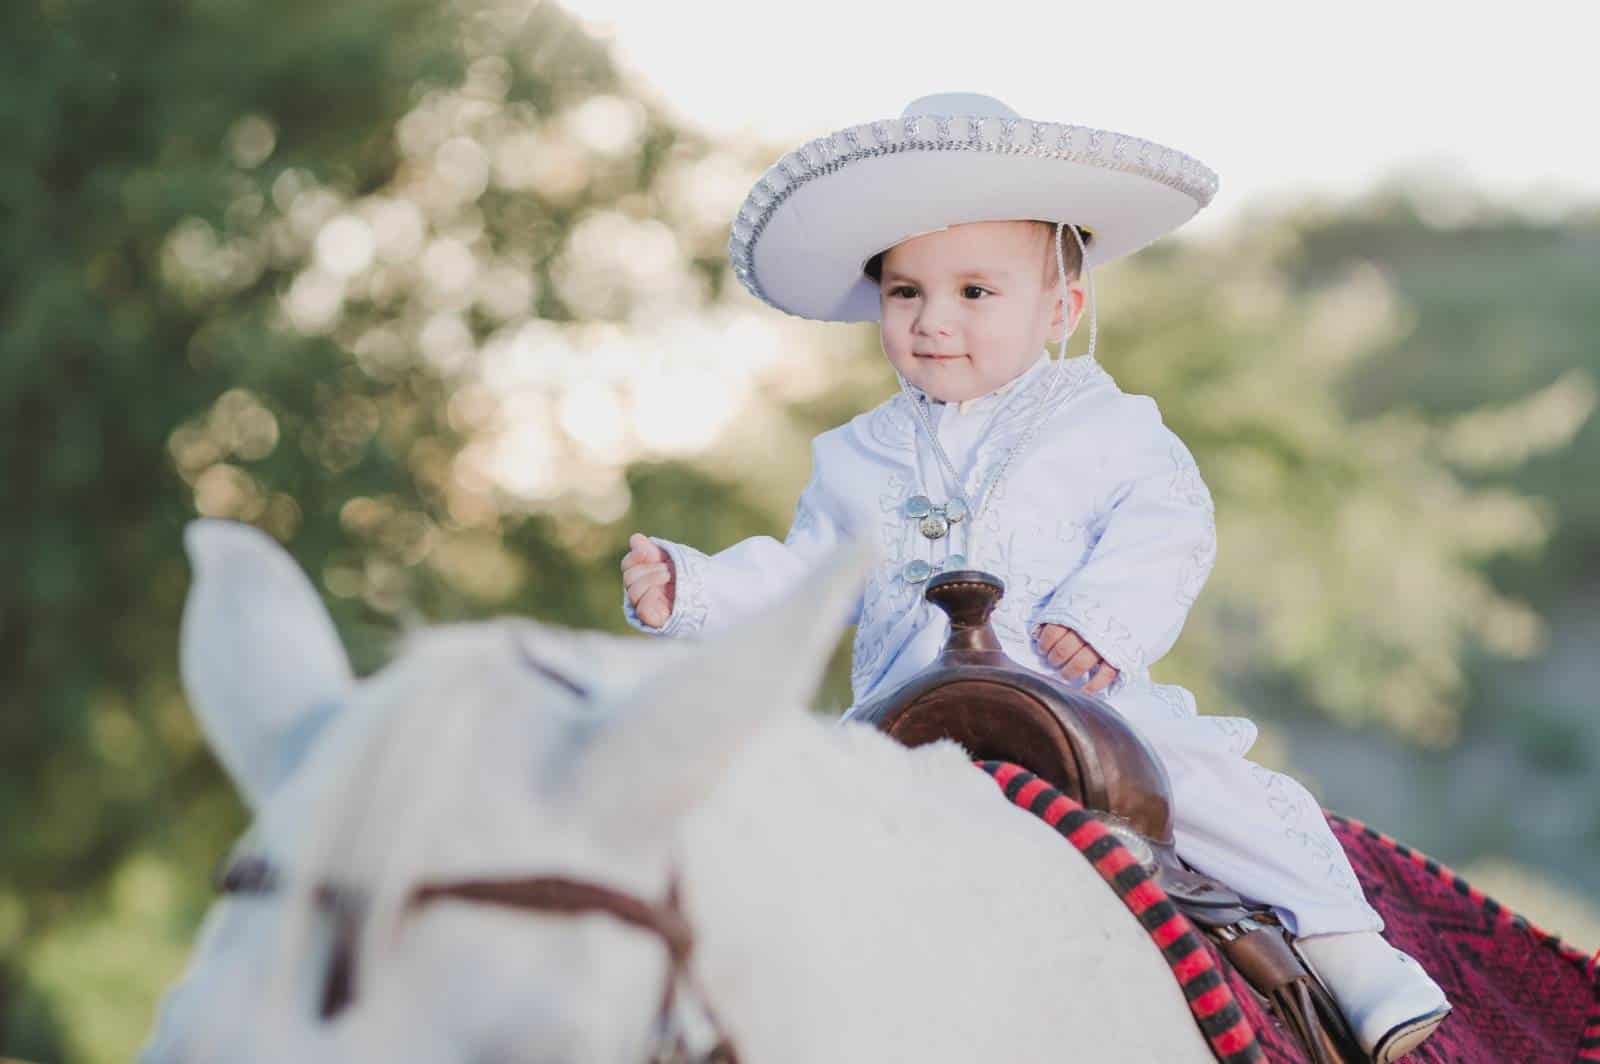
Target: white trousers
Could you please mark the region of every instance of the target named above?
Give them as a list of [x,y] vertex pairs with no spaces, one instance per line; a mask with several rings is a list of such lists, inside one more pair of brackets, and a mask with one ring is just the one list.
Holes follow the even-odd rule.
[[1297,780],[1254,763],[1243,756],[1255,740],[1257,728],[1248,719],[1197,715],[1192,695],[1181,687],[1144,683],[1120,691],[1108,700],[1156,751],[1171,780],[1176,850],[1187,863],[1251,899],[1271,906],[1291,931],[1299,936],[1384,929],[1382,918],[1370,905],[1342,847],[1335,838],[1316,799]]

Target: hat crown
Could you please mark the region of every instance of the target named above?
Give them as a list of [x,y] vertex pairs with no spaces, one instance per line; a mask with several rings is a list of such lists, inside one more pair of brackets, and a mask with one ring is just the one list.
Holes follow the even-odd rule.
[[921,97],[908,104],[902,113],[902,118],[917,115],[956,116],[978,116],[1011,119],[1020,119],[1019,114],[997,99],[977,93],[941,93]]

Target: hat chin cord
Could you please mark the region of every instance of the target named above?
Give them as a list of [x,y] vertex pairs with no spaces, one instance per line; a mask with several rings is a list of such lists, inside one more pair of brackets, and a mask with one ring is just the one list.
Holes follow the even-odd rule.
[[[1093,278],[1092,272],[1084,265],[1081,271],[1088,291],[1090,325],[1089,344],[1086,356],[1092,357],[1095,351],[1097,339],[1097,324]],[[1062,235],[1067,224],[1057,222],[1054,244],[1059,277],[1066,302],[1064,309],[1070,321],[1070,298],[1064,263]],[[1065,361],[1067,344],[1077,327],[1073,325],[1066,329],[1060,342],[1057,363]],[[1086,248],[1078,227],[1072,225],[1071,230],[1080,250],[1080,264],[1086,263],[1087,257]]]

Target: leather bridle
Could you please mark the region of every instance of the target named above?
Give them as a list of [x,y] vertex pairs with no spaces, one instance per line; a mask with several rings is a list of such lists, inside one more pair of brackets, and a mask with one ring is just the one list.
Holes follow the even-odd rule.
[[[666,949],[669,965],[655,1021],[655,1041],[646,1064],[738,1064],[739,1057],[730,1038],[689,966],[695,935],[680,905],[677,874],[674,870],[665,901],[656,903],[605,885],[561,876],[468,879],[422,884],[414,889],[406,902],[408,910],[439,901],[461,901],[557,915],[603,914],[655,935]],[[316,891],[317,902],[334,916],[334,940],[318,1015],[330,1020],[354,999],[353,963],[361,906],[354,891],[322,884]],[[277,889],[277,876],[271,864],[261,857],[246,857],[233,861],[216,881],[222,893],[265,894]],[[717,1041],[696,1057],[676,1019],[675,1001],[680,983],[692,995],[709,1022]]]

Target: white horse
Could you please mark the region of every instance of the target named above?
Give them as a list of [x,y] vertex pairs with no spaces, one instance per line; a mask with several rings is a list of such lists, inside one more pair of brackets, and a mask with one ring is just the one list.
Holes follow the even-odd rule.
[[[1167,964],[1136,921],[1080,854],[1035,817],[1014,807],[953,742],[908,750],[862,725],[830,725],[805,711],[869,561],[857,547],[841,551],[789,598],[734,632],[693,644],[575,632],[519,619],[446,627],[415,636],[387,669],[358,684],[311,584],[275,542],[245,526],[202,520],[186,536],[195,579],[185,612],[182,651],[184,683],[208,738],[256,817],[236,851],[271,863],[271,889],[219,898],[185,975],[167,994],[145,1052],[145,1061],[371,1060],[640,1063],[651,1056],[669,964],[662,937],[605,912],[533,912],[457,899],[407,906],[420,884],[475,878],[561,875],[659,903],[676,873],[695,946],[671,1018],[700,1047],[712,1039],[704,999],[745,1063],[1213,1060]],[[350,1003],[329,1018],[319,1015],[339,926],[317,895],[322,884],[360,901]]]

